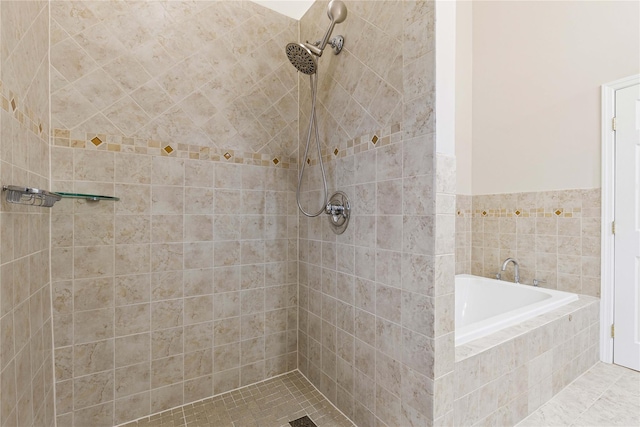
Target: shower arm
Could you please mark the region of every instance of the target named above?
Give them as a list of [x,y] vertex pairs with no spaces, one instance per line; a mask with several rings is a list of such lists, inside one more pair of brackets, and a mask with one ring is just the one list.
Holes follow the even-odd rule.
[[320,43],[318,48],[320,52],[318,55],[320,57],[327,44],[332,33],[336,23],[335,20],[331,20],[331,23],[321,42]]

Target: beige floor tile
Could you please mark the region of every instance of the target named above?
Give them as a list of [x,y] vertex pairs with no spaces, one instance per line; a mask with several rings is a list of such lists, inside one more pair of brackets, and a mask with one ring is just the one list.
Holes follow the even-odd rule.
[[636,427],[640,426],[640,373],[620,366],[602,363],[598,363],[550,400],[519,423],[516,427],[545,427],[592,426],[596,427],[623,426]]

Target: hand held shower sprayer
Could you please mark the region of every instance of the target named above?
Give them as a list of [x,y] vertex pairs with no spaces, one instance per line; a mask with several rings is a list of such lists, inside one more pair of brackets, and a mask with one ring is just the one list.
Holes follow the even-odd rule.
[[[331,22],[322,40],[313,44],[307,43],[289,43],[285,49],[288,59],[297,70],[310,76],[311,95],[312,95],[311,109],[304,156],[300,159],[302,163],[298,179],[296,198],[299,209],[306,217],[316,217],[324,212],[328,214],[333,231],[337,234],[343,233],[347,226],[350,212],[350,204],[346,195],[342,192],[335,192],[329,201],[326,175],[322,158],[319,134],[316,115],[316,103],[318,72],[318,59],[322,54],[327,44],[331,44],[334,54],[339,54],[344,44],[344,39],[341,35],[330,39],[331,35],[336,24],[343,22],[347,16],[347,8],[341,0],[331,0],[327,8],[327,15]],[[314,213],[309,213],[304,210],[300,201],[300,192],[305,169],[307,162],[313,128],[315,136],[318,159],[322,175],[324,194],[322,208]]]

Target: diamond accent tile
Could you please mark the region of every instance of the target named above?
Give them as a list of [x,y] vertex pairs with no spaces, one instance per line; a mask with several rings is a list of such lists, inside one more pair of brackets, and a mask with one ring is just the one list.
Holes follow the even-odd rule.
[[308,158],[306,162],[308,163],[306,164],[310,164],[310,159]]
[[520,216],[521,212],[518,210],[517,210],[514,212],[516,216]]
[[229,152],[227,152],[223,155],[225,159],[229,160],[232,156]]
[[487,212],[486,211],[482,211],[482,216],[487,216]]
[[12,107],[13,111],[15,111],[17,107],[15,100],[16,99],[11,99],[10,103]]
[[561,210],[557,210],[553,213],[555,213],[555,215],[559,216],[563,213],[562,212]]
[[96,147],[102,144],[104,142],[101,139],[96,136],[92,139],[91,140],[91,141]]
[[336,148],[333,153],[337,156],[339,152],[340,151]]
[[162,149],[168,154],[170,154],[175,150],[169,145],[167,145],[167,146]]
[[276,165],[281,162],[277,159],[279,158],[275,158],[271,161]]
[[379,138],[378,139],[377,135],[374,135],[371,140],[371,141],[374,145],[378,142]]

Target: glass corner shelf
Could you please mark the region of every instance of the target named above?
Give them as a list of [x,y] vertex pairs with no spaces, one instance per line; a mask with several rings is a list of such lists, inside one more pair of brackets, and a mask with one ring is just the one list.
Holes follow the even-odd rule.
[[76,193],[58,192],[54,193],[64,198],[69,198],[84,199],[88,201],[99,201],[103,200],[108,201],[117,201],[121,200],[117,197],[98,195],[88,194]]

